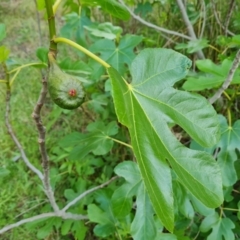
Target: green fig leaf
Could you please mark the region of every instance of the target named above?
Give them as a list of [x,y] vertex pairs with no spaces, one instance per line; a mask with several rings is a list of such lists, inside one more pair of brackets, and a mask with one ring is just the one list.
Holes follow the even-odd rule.
[[113,214],[117,217],[123,217],[127,216],[130,212],[132,208],[132,198],[135,194],[136,197],[139,188],[142,184],[142,181],[139,169],[136,163],[130,161],[126,161],[122,163],[121,163],[116,166],[114,170],[117,175],[123,177],[127,182],[122,185],[122,186],[115,190],[112,196],[111,202]]
[[211,155],[206,153],[189,149],[179,142],[168,127],[168,123],[170,120],[181,126],[195,141],[205,146],[215,145],[219,138],[219,123],[217,115],[214,109],[202,96],[177,90],[172,87],[174,83],[185,77],[191,64],[190,60],[184,56],[172,50],[166,49],[145,49],[136,57],[131,66],[131,74],[133,79],[131,84],[124,80],[116,70],[112,67],[108,68],[108,72],[111,79],[113,90],[113,97],[116,111],[119,121],[129,129],[134,153],[137,159],[142,177],[155,211],[165,227],[172,232],[174,224],[174,213],[172,183],[171,172],[169,166],[170,165],[176,174],[178,181],[192,193],[196,197],[208,207],[214,208],[220,205],[223,200],[222,183],[220,170],[216,162]]
[[105,126],[103,122],[99,121],[97,122],[91,123],[87,128],[89,132],[84,134],[82,133],[75,132],[70,134],[63,138],[60,142],[60,146],[65,148],[66,147],[72,147],[74,148],[70,151],[69,158],[69,159],[75,161],[79,160],[84,159],[85,156],[91,152],[96,155],[103,155],[107,153],[112,149],[113,145],[113,141],[110,136],[116,135],[118,131],[118,127],[115,121],[111,122],[106,126]]
[[142,184],[138,192],[136,202],[137,209],[136,212],[134,219],[131,225],[131,233],[133,237],[134,240],[138,240],[155,239],[157,233],[154,221],[154,216],[153,218],[154,212],[149,197],[143,184]]
[[41,61],[46,64],[48,64],[48,49],[43,47],[39,48],[36,50],[36,55],[40,61]]
[[[225,80],[227,76],[232,65],[232,61],[228,59],[223,60],[223,61],[220,65],[214,64],[211,60],[207,59],[203,59],[205,60],[197,60],[196,63],[198,69],[203,72],[194,76],[189,76],[183,86],[184,89],[190,91],[200,91],[206,89],[210,89],[220,87]],[[239,78],[240,72],[238,68],[234,74],[233,79],[230,84],[239,84],[240,82]]]
[[94,0],[96,1],[89,0],[84,0],[80,2],[82,3],[81,4],[88,6],[97,6],[97,5],[101,6],[102,10],[112,15],[113,16],[122,20],[127,20],[130,18],[130,14],[127,9],[115,0]]
[[237,180],[237,174],[234,163],[238,158],[236,151],[236,150],[240,151],[240,144],[239,146],[240,138],[240,120],[238,120],[232,125],[234,126],[229,126],[225,117],[221,116],[220,115],[221,127],[221,137],[219,142],[216,147],[220,148],[220,150],[217,156],[217,161],[220,167],[222,173],[223,181],[223,185],[227,187],[232,186]]
[[[108,39],[102,39],[98,41],[95,42],[90,48],[91,51],[95,53],[100,53],[101,58],[105,61],[107,62],[118,71],[122,73],[126,72],[127,68],[126,65],[130,65],[133,60],[135,56],[133,49],[142,41],[142,37],[140,36],[132,35],[128,34],[121,38],[120,42],[117,47],[115,42]],[[91,61],[90,62],[91,66],[94,70],[93,74],[92,76],[96,79],[97,79],[104,73],[105,69],[93,60]],[[105,47],[108,46],[107,48]]]
[[85,238],[87,233],[88,228],[86,227],[84,222],[82,221],[74,221],[74,223],[71,230],[74,233],[75,239],[82,240],[87,239]]
[[233,222],[228,218],[220,218],[218,214],[218,213],[215,212],[213,215],[210,215],[205,218],[202,223],[200,227],[200,231],[203,232],[208,232],[211,228],[212,230],[212,231],[208,236],[206,239],[209,240],[223,239],[222,237],[227,240],[234,240],[235,238],[234,234],[232,230],[235,226]]

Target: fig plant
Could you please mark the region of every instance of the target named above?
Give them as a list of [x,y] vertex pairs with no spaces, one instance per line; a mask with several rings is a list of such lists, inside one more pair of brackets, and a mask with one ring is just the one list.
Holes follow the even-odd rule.
[[[35,216],[6,227],[0,230],[0,234],[25,223],[46,218],[53,218],[52,222],[43,225],[38,238],[44,238],[51,228],[61,226],[62,235],[67,235],[69,231],[74,232],[78,239],[84,239],[86,235],[86,227],[83,222],[87,220],[96,224],[93,231],[96,236],[106,238],[113,236],[119,239],[130,236],[137,240],[152,239],[175,239],[178,216],[176,212],[180,212],[189,219],[194,219],[194,209],[206,217],[201,226],[202,233],[208,231],[207,221],[220,221],[222,216],[215,213],[213,209],[221,206],[224,200],[222,177],[222,168],[212,155],[212,151],[203,151],[207,149],[221,148],[220,154],[227,147],[218,140],[223,139],[222,125],[226,127],[208,100],[197,94],[179,90],[176,86],[180,80],[186,77],[192,64],[190,59],[174,50],[162,48],[146,48],[138,53],[136,57],[133,48],[142,41],[142,37],[127,35],[120,39],[118,29],[108,25],[107,29],[112,28],[111,34],[107,35],[109,39],[102,39],[93,44],[91,50],[76,42],[82,42],[83,28],[78,28],[80,39],[75,42],[56,32],[55,17],[60,1],[53,2],[44,0],[49,28],[49,49],[46,55],[48,63],[47,74],[43,75],[42,88],[33,115],[39,134],[39,145],[43,170],[39,171],[29,162],[19,142],[12,132],[8,117],[11,88],[20,68],[9,71],[4,63],[6,79],[0,81],[7,84],[6,113],[6,121],[9,132],[19,149],[26,164],[41,180],[48,200],[53,211]],[[112,177],[112,172],[108,173],[109,178],[103,183],[81,192],[74,198],[68,197],[76,193],[65,194],[69,200],[64,207],[58,203],[49,172],[51,157],[49,160],[45,139],[45,130],[41,120],[41,109],[45,102],[48,93],[55,104],[62,108],[74,111],[87,102],[88,90],[79,79],[62,71],[61,64],[57,64],[57,56],[59,44],[74,48],[88,56],[90,65],[94,66],[92,78],[97,78],[105,71],[110,79],[109,84],[110,93],[114,105],[115,121],[106,124],[98,120],[86,126],[88,133],[82,133],[76,132],[67,136],[60,143],[61,147],[68,150],[69,160],[83,160],[90,153],[97,156],[102,156],[111,150],[114,142],[133,152],[128,154],[132,158],[132,162],[126,157],[113,166],[115,174],[119,177]],[[103,10],[118,18],[126,20],[130,17],[128,9],[114,0],[103,0],[93,1],[83,0],[80,5],[90,7],[101,5]],[[196,147],[190,148],[180,141],[172,130],[172,126],[178,126],[184,130]],[[86,206],[82,205],[71,212],[67,211],[86,196],[98,190],[94,200],[88,200]],[[119,131],[130,136],[130,144],[113,137]],[[123,178],[115,186],[104,191],[98,191],[118,178]],[[34,63],[29,65],[46,67],[46,59],[39,63]],[[97,35],[101,34],[92,28],[88,26],[88,30]],[[228,225],[234,226],[231,221],[226,219],[222,224]],[[10,73],[16,73],[11,79]],[[109,163],[114,158],[111,154]],[[125,72],[128,67],[131,72]],[[125,127],[129,130],[126,134]],[[121,137],[126,141],[127,137]],[[120,60],[124,56],[124,61]],[[114,43],[111,38],[115,39]]]

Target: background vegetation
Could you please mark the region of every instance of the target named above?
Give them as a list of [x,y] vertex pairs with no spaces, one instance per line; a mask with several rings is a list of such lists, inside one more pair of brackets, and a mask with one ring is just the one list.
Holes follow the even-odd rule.
[[[62,109],[55,105],[48,95],[42,111],[42,120],[47,132],[46,144],[50,162],[50,180],[58,203],[61,208],[87,190],[104,183],[116,175],[123,177],[111,182],[107,187],[88,195],[70,208],[70,212],[89,216],[86,221],[78,221],[54,217],[31,222],[3,233],[0,239],[133,239],[183,239],[224,239],[228,240],[240,238],[240,193],[239,184],[240,174],[239,153],[240,147],[239,96],[240,70],[237,68],[220,98],[211,98],[227,79],[240,45],[240,2],[221,0],[183,1],[168,0],[156,1],[139,1],[135,0],[119,1],[120,6],[128,6],[123,12],[115,11],[113,7],[104,3],[112,1],[81,1],[63,0],[56,14],[56,25],[59,36],[66,37],[75,41],[101,57],[120,71],[125,78],[129,79],[129,66],[137,54],[144,48],[167,48],[174,49],[190,58],[193,64],[186,78],[175,84],[175,88],[198,93],[209,99],[218,113],[221,127],[221,136],[219,142],[210,148],[204,148],[191,139],[188,134],[177,125],[173,124],[172,130],[179,141],[189,148],[205,151],[213,155],[221,170],[223,180],[224,202],[219,208],[213,209],[208,208],[199,202],[174,179],[175,211],[175,227],[173,233],[167,231],[154,213],[151,206],[146,204],[143,208],[153,214],[152,223],[132,222],[137,214],[138,197],[133,188],[140,178],[128,179],[128,173],[123,171],[124,167],[136,168],[128,130],[117,121],[111,94],[111,84],[108,76],[100,65],[79,52],[65,45],[58,45],[58,63],[63,70],[78,77],[83,83],[86,90],[85,102],[81,107],[72,111]],[[5,125],[6,91],[6,84],[0,81],[0,185],[0,228],[19,221],[52,210],[44,193],[41,181],[24,163],[18,149],[12,140]],[[10,70],[22,65],[34,62],[48,63],[46,55],[49,45],[49,36],[44,1],[8,0],[0,3],[0,44],[10,50],[6,63]],[[46,73],[46,67],[24,67],[19,73],[12,86],[11,107],[10,119],[15,133],[32,164],[41,170],[41,158],[37,141],[38,137],[35,124],[31,116],[41,88],[41,72]],[[122,213],[116,212],[114,208],[118,203],[125,209]],[[0,63],[5,62],[3,48],[0,48]],[[189,22],[185,19],[179,3],[183,4]],[[148,226],[144,237],[140,231],[141,226]],[[4,69],[1,65],[0,80],[5,79]],[[127,195],[129,189],[135,193]]]

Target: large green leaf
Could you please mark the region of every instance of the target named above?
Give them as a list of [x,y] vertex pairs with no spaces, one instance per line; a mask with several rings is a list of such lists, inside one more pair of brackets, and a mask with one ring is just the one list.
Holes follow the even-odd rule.
[[85,239],[88,228],[85,225],[83,221],[74,221],[74,223],[71,230],[74,234],[75,239],[82,240],[84,240]]
[[87,46],[86,41],[86,34],[84,28],[85,26],[89,26],[93,24],[92,23],[88,16],[87,16],[85,8],[82,8],[81,15],[81,16],[74,12],[68,14],[64,16],[64,21],[65,19],[66,23],[60,30],[61,36],[71,39],[75,39],[78,43],[85,47]]
[[174,218],[172,184],[171,175],[169,164],[171,165],[181,183],[194,195],[206,205],[210,207],[217,207],[222,203],[223,199],[220,169],[214,159],[207,153],[192,150],[187,148],[178,141],[169,128],[167,122],[171,119],[179,125],[194,139],[199,143],[205,146],[210,146],[218,141],[219,133],[219,123],[216,113],[210,104],[202,97],[198,95],[176,90],[172,88],[173,84],[185,76],[191,64],[190,60],[184,56],[174,51],[166,49],[146,49],[137,56],[131,66],[131,74],[133,79],[131,84],[124,80],[116,70],[112,67],[108,69],[112,84],[113,90],[113,97],[116,111],[119,121],[126,126],[127,126],[130,132],[133,149],[137,159],[144,182],[156,212],[164,225],[169,231],[173,231]]
[[90,221],[93,222],[97,223],[99,224],[95,226],[94,231],[96,235],[102,237],[106,237],[113,233],[115,230],[114,222],[112,220],[109,216],[108,213],[105,212],[96,205],[95,204],[91,204],[89,205],[88,206],[88,216]]
[[105,189],[101,189],[103,190],[98,190],[95,194],[95,199],[99,204],[99,208],[97,205],[93,204],[88,205],[88,216],[90,221],[93,222],[98,223],[94,228],[94,232],[96,236],[105,237],[106,237],[110,235],[118,230],[119,224],[118,220],[114,217],[111,207],[110,200],[111,202],[110,196],[111,198],[111,190]]
[[122,163],[121,163],[114,168],[115,173],[119,176],[124,177],[127,182],[125,183],[120,187],[116,190],[114,192],[111,200],[112,210],[115,216],[119,218],[119,217],[123,217],[127,216],[130,212],[132,208],[132,199],[133,195],[137,196],[137,191],[139,187],[142,183],[141,175],[140,174],[139,169],[136,163],[130,161],[126,161]]
[[82,5],[91,6],[95,6],[100,5],[103,11],[104,11],[110,14],[115,17],[123,20],[127,20],[130,18],[130,14],[127,9],[115,0],[84,0],[80,2]]
[[92,69],[88,67],[88,66],[85,62],[81,61],[73,61],[69,58],[65,58],[64,60],[59,63],[60,68],[65,72],[69,73],[70,74],[81,76],[81,74],[85,75],[89,75],[91,73]]
[[147,193],[145,188],[142,184],[140,188],[141,189],[139,189],[136,202],[137,208],[134,220],[133,221],[131,227],[131,234],[134,240],[138,240],[155,239],[157,231],[154,222],[152,205],[150,201]]
[[213,240],[222,239],[223,236],[225,240],[234,240],[235,238],[234,234],[232,230],[235,226],[233,222],[228,218],[220,218],[218,214],[216,213],[212,214],[214,215],[210,215],[205,218],[202,223],[200,227],[200,231],[205,232],[210,231],[208,230],[212,229],[212,232],[208,235],[207,240]]
[[187,218],[192,219],[194,218],[195,213],[192,205],[191,200],[189,197],[189,195],[186,191],[182,186],[182,185],[177,182],[179,181],[173,181],[173,188],[175,200],[175,205],[176,203],[178,209],[181,214]]
[[[128,34],[121,38],[120,42],[117,47],[115,43],[116,42],[106,39],[102,39],[98,41],[95,42],[90,48],[91,51],[95,53],[99,53],[100,54],[102,59],[106,61],[119,72],[123,73],[127,70],[126,65],[130,65],[133,60],[135,56],[133,49],[142,41],[142,37],[134,35],[128,35]],[[89,62],[91,63],[91,67],[94,69],[93,76],[95,79],[99,78],[104,71],[104,68],[97,63],[93,59]]]
[[122,28],[117,26],[113,26],[113,24],[108,22],[104,22],[104,23],[99,24],[95,26],[87,27],[84,28],[91,32],[91,34],[97,37],[102,37],[111,40],[118,38],[119,38],[122,32]]
[[36,55],[39,60],[46,64],[48,64],[48,49],[43,47],[41,47],[36,50]]
[[87,128],[88,132],[89,133],[84,133],[86,134],[75,132],[70,134],[63,138],[60,142],[60,146],[65,147],[63,148],[69,147],[73,147],[70,153],[69,158],[69,159],[74,161],[83,159],[85,156],[91,152],[96,155],[103,155],[109,152],[113,146],[113,140],[108,136],[111,136],[116,135],[118,131],[118,127],[115,121],[111,122],[106,126],[105,126],[103,122],[100,121],[89,124]]
[[204,148],[199,145],[195,142],[192,142],[191,147],[191,148],[208,152],[212,153],[218,149],[217,162],[221,170],[222,179],[223,181],[223,185],[226,187],[232,186],[237,180],[238,178],[236,168],[236,161],[238,158],[236,151],[236,150],[240,150],[240,144],[239,146],[240,138],[240,121],[238,120],[232,125],[234,126],[229,126],[225,117],[219,114],[219,118],[221,130],[221,136],[219,141],[214,147],[208,148]]
[[[199,60],[195,62],[199,70],[203,72],[203,73],[198,74],[195,76],[189,76],[183,86],[184,90],[194,91],[198,91],[206,89],[210,89],[219,87],[226,79],[230,69],[232,65],[232,61],[225,59],[221,64],[221,65],[214,64],[211,60],[207,59],[203,60]],[[240,72],[240,70],[237,70],[234,75],[231,84],[239,84],[240,82],[239,76]]]
[[128,10],[115,0],[95,0],[102,8],[104,11],[120,19],[124,20],[128,20],[130,17],[130,12],[129,14]]
[[223,181],[223,185],[227,187],[228,186],[232,186],[237,180],[237,174],[235,168],[234,163],[238,158],[236,151],[238,149],[240,152],[240,120],[238,120],[232,125],[234,126],[229,126],[225,118],[223,116],[219,119],[221,119],[221,130],[222,134],[219,142],[216,146],[220,148],[220,150],[217,157],[218,163],[221,169],[222,173]]
[[158,234],[155,240],[160,240],[158,239],[165,240],[177,240],[179,239],[175,236],[177,235],[166,233],[158,233]]
[[156,225],[154,221],[154,212],[150,201],[142,180],[138,165],[134,162],[130,161],[126,161],[117,165],[114,170],[117,175],[125,178],[126,182],[119,188],[115,191],[112,197],[112,209],[116,217],[123,217],[130,213],[132,209],[132,198],[134,194],[136,197],[136,204],[137,210],[133,221],[131,225],[131,234],[134,239],[139,240],[151,239],[155,239],[156,235]]
[[206,39],[201,38],[201,39],[192,40],[187,43],[182,43],[176,44],[175,50],[176,48],[176,50],[181,49],[186,49],[187,51],[187,53],[192,53],[202,50],[204,48],[208,47],[208,40]]

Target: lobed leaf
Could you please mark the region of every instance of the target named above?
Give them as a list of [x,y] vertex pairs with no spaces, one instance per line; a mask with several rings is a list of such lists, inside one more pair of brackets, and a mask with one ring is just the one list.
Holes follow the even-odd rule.
[[[183,88],[186,90],[191,91],[198,91],[206,89],[210,89],[220,87],[222,83],[226,80],[227,76],[232,65],[232,61],[228,59],[223,60],[223,61],[220,66],[214,63],[211,60],[207,59],[203,59],[205,60],[200,60],[196,61],[196,64],[199,70],[200,70],[204,73],[200,73],[195,76],[191,76],[187,78],[187,81],[183,84]],[[238,69],[234,74],[233,79],[230,84],[239,84],[240,82],[239,78],[240,70]]]
[[234,240],[235,238],[234,234],[232,230],[235,226],[233,222],[228,218],[220,218],[218,214],[216,212],[212,215],[210,215],[205,218],[202,223],[200,227],[200,231],[205,232],[210,231],[208,230],[212,229],[212,232],[208,235],[207,240],[211,240],[222,239],[222,237],[227,240]]
[[76,132],[72,133],[65,137],[60,141],[60,146],[65,147],[73,147],[69,155],[69,159],[74,160],[72,161],[84,159],[85,156],[91,152],[96,155],[103,155],[107,153],[112,149],[113,145],[113,140],[109,138],[109,136],[116,135],[118,131],[118,127],[116,123],[117,122],[112,121],[114,122],[110,122],[106,127],[103,122],[95,122],[88,125],[87,129],[89,132],[84,134]]
[[231,126],[228,125],[226,118],[222,117],[220,117],[221,125],[221,137],[219,142],[216,146],[216,147],[220,148],[217,158],[222,174],[223,180],[223,185],[227,187],[228,186],[232,186],[237,180],[237,174],[234,163],[238,158],[236,151],[236,150],[240,150],[240,144],[239,146],[240,138],[240,120],[238,120]]
[[131,66],[132,83],[130,84],[120,76],[118,72],[112,67],[108,69],[112,84],[113,90],[113,97],[116,111],[119,121],[126,126],[127,126],[130,132],[133,149],[137,159],[142,177],[156,212],[164,225],[169,231],[173,231],[174,219],[172,182],[169,164],[171,165],[179,180],[192,194],[209,207],[216,207],[220,205],[223,200],[221,177],[220,171],[214,159],[207,153],[192,150],[187,148],[178,141],[169,128],[167,123],[171,120],[175,122],[185,129],[194,140],[205,146],[209,146],[216,143],[219,137],[219,123],[216,113],[211,105],[202,97],[197,95],[175,90],[172,87],[174,83],[185,77],[191,64],[190,60],[184,56],[171,50],[165,49],[145,49],[136,57]]
[[[117,47],[115,43],[115,42],[112,41],[107,39],[102,39],[98,41],[95,42],[90,48],[91,51],[95,53],[100,53],[102,59],[106,61],[117,70],[123,73],[127,71],[126,65],[130,65],[133,60],[135,56],[133,49],[142,41],[142,37],[140,36],[132,35],[128,34],[121,38],[121,39]],[[104,72],[104,68],[92,60],[91,65],[94,70],[93,76],[98,79],[103,72]]]
[[156,228],[154,222],[153,214],[154,214],[151,203],[145,188],[142,184],[137,194],[137,198],[136,202],[137,208],[135,217],[131,225],[131,234],[134,240],[138,240],[155,239],[157,232],[156,233]]
[[117,165],[114,170],[117,175],[123,177],[128,182],[126,183],[125,183],[120,187],[116,190],[114,192],[112,196],[111,202],[113,214],[117,217],[123,217],[127,216],[130,212],[132,208],[132,197],[137,195],[138,190],[142,185],[142,181],[139,169],[136,163],[130,161],[126,161]]

